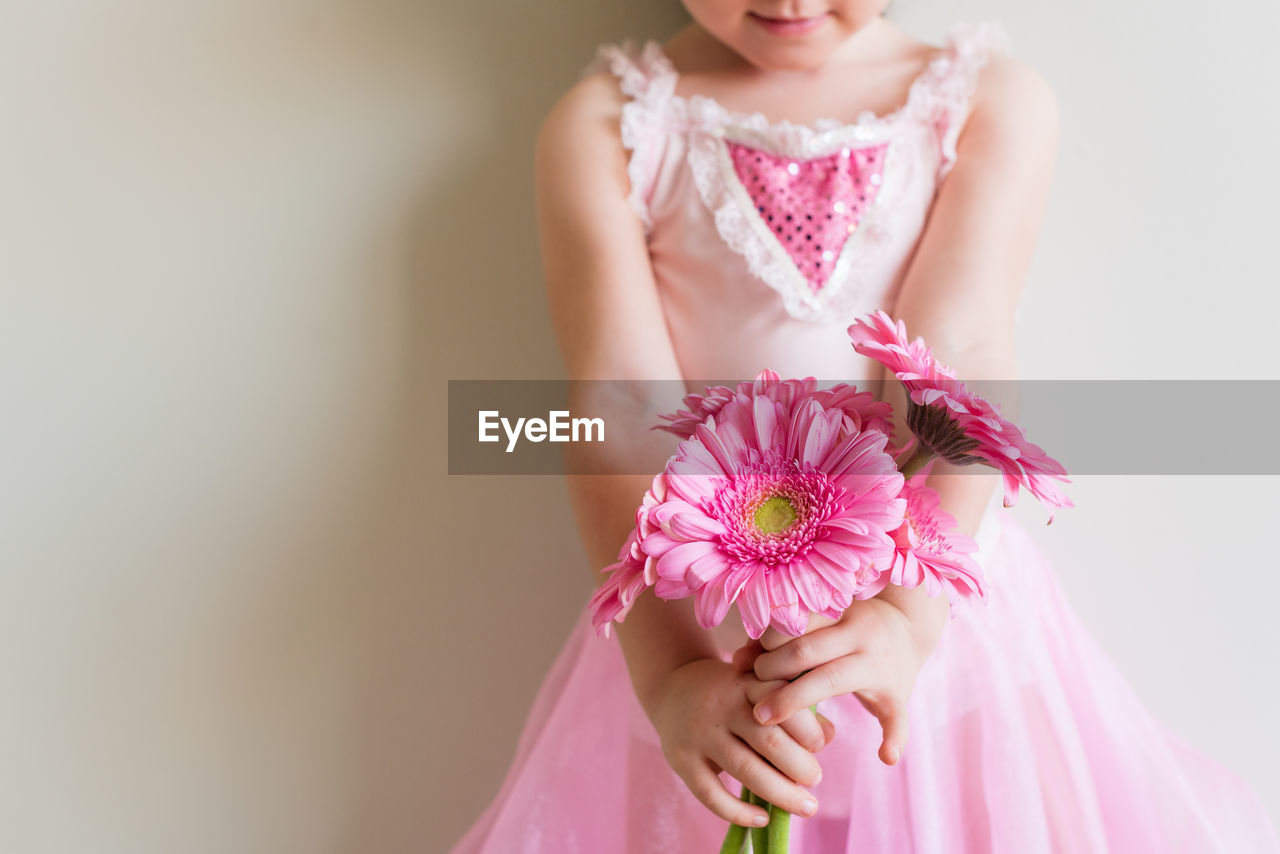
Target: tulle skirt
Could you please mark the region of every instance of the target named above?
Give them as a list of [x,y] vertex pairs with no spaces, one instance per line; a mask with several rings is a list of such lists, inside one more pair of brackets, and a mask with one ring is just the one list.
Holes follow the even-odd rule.
[[[885,766],[877,759],[880,726],[852,695],[833,698],[818,707],[836,725],[836,739],[818,755],[824,778],[813,790],[821,805],[815,818],[792,818],[791,850],[797,854],[926,854],[1076,852],[1219,852],[1227,854],[1280,851],[1280,838],[1255,792],[1232,772],[1198,752],[1149,715],[1120,674],[1071,612],[1047,560],[1015,519],[997,512],[990,550],[982,561],[991,590],[987,607],[963,610],[947,627],[937,648],[919,674],[909,705],[910,736],[898,766]],[[512,766],[496,798],[454,848],[454,854],[717,852],[727,824],[700,805],[665,762],[657,737],[634,697],[617,640],[594,635],[585,609],[542,687],[526,722]],[[738,784],[721,775],[735,795]]]

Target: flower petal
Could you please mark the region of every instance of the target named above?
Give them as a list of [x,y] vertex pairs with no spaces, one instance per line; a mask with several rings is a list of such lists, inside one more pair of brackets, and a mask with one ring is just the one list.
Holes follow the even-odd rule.
[[700,626],[705,629],[710,629],[716,627],[723,621],[731,606],[731,601],[726,592],[726,585],[728,578],[727,573],[712,579],[697,592],[695,603],[695,615]]
[[794,637],[803,634],[807,628],[808,618],[808,611],[801,608],[800,596],[792,582],[785,566],[780,565],[774,567],[767,575],[769,593],[771,622],[779,627],[784,632]]
[[831,587],[820,572],[813,567],[807,556],[791,563],[788,567],[790,578],[800,597],[802,603],[810,612],[820,613],[830,607],[832,602]]
[[696,558],[689,564],[685,577],[686,584],[695,590],[717,578],[723,576],[727,578],[732,568],[732,562],[717,546]]
[[696,541],[681,544],[667,551],[657,561],[657,574],[659,578],[684,581],[688,585],[687,575],[692,563],[699,558],[716,551],[718,547],[715,543],[703,541]]
[[742,589],[737,601],[747,634],[754,639],[758,639],[767,628],[770,622],[770,602],[766,572],[762,569],[752,574]]

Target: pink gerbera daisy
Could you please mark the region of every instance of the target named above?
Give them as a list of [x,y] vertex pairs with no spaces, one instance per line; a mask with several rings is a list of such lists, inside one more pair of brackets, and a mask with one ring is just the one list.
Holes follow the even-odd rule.
[[612,622],[622,622],[631,609],[636,599],[647,587],[644,575],[644,562],[633,550],[638,549],[636,532],[632,531],[620,552],[618,561],[602,570],[610,576],[598,587],[590,602],[590,608],[593,626],[597,632],[609,638]]
[[1064,467],[1027,439],[1017,426],[1000,415],[993,405],[967,388],[951,370],[939,364],[920,338],[908,342],[904,323],[895,323],[881,310],[851,324],[848,331],[856,351],[878,361],[892,371],[908,392],[907,423],[919,444],[916,452],[903,468],[907,474],[933,455],[957,464],[984,463],[1001,471],[1005,488],[1004,507],[1014,506],[1020,488],[1026,488],[1049,508],[1074,506],[1054,481],[1069,483]]
[[637,513],[637,542],[644,566],[620,565],[619,594],[601,593],[597,620],[625,616],[624,593],[634,590],[637,575],[653,585],[656,596],[670,599],[694,594],[697,618],[705,629],[719,624],[736,602],[748,634],[757,639],[771,624],[792,636],[804,633],[811,613],[837,618],[863,586],[874,583],[893,564],[894,544],[889,532],[900,527],[907,502],[898,496],[904,480],[884,448],[888,438],[881,430],[847,430],[850,416],[809,396],[792,406],[762,393],[738,392],[679,446]]
[[978,547],[973,540],[957,530],[954,518],[941,507],[939,494],[925,483],[926,472],[922,471],[904,483],[902,494],[907,503],[903,524],[891,534],[896,545],[892,568],[881,576],[877,583],[862,592],[858,598],[873,596],[889,583],[911,588],[924,584],[929,596],[935,596],[945,592],[952,605],[951,614],[955,615],[957,601],[974,599],[985,601],[986,596],[980,569],[973,557]]
[[782,380],[776,372],[765,369],[752,381],[739,383],[736,387],[708,386],[703,393],[688,394],[683,400],[686,407],[673,414],[660,414],[659,417],[672,423],[656,425],[653,429],[664,430],[685,439],[692,436],[695,428],[720,411],[726,403],[738,396],[763,396],[783,404],[788,410],[796,400],[813,392],[816,388],[816,380],[812,378]]
[[876,399],[872,393],[860,391],[853,386],[844,383],[818,390],[815,378],[782,380],[776,372],[765,369],[753,381],[740,383],[734,388],[723,386],[709,386],[703,394],[689,394],[684,399],[685,409],[658,417],[670,422],[653,427],[687,439],[693,435],[695,428],[717,413],[731,400],[755,397],[765,397],[781,405],[787,415],[805,400],[816,399],[826,409],[838,409],[848,418],[846,428],[851,432],[870,429],[891,433],[892,406]]

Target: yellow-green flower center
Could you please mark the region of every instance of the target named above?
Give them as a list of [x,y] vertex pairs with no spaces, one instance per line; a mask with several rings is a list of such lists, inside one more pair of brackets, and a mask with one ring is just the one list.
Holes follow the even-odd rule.
[[774,495],[762,503],[756,510],[754,516],[754,523],[759,530],[766,534],[773,534],[785,532],[798,519],[795,507],[786,497]]

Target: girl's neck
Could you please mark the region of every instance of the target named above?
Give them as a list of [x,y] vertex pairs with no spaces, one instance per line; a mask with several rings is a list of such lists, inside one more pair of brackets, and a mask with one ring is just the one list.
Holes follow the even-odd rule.
[[732,111],[744,113],[759,112],[775,120],[783,119],[808,125],[820,117],[850,121],[864,110],[883,115],[900,108],[908,97],[911,85],[922,72],[936,48],[914,39],[880,17],[865,25],[846,41],[818,67],[808,70],[764,70],[755,66],[693,22],[666,42],[664,50],[679,77],[676,94],[687,97],[695,94],[710,97]]

